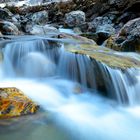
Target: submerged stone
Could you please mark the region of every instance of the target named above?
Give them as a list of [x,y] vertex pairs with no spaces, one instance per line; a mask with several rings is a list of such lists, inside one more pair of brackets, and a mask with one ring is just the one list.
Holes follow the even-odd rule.
[[38,105],[35,103],[30,99],[23,94],[23,92],[16,88],[12,87],[8,88],[0,88],[0,118],[8,118],[20,116],[29,114],[33,114],[37,112],[38,108]]

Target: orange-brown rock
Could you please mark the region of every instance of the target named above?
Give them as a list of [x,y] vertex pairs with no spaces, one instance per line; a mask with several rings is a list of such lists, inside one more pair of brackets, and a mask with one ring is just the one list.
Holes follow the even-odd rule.
[[35,103],[33,101],[23,94],[23,92],[16,88],[12,87],[13,88],[0,88],[0,118],[8,118],[20,116],[22,115],[33,114],[38,110],[38,105]]

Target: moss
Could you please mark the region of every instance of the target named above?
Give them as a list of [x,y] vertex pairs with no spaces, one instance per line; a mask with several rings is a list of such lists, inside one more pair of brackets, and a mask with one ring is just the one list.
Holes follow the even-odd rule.
[[105,47],[118,51],[121,51],[121,47],[117,44],[115,42],[115,38],[111,37],[107,39],[105,43]]
[[101,62],[111,67],[115,68],[124,69],[133,67],[136,68],[140,68],[140,62],[132,58],[127,57],[123,56],[122,56],[115,54],[115,51],[113,51],[107,48],[96,46],[98,45],[90,45],[86,44],[82,45],[81,44],[74,46],[66,45],[65,47],[66,51],[68,51],[72,53],[87,55],[91,58],[97,60],[95,61]]

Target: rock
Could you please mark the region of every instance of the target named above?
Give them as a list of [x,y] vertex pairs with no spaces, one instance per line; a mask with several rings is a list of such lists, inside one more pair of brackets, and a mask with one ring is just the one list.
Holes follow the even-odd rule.
[[140,52],[140,18],[136,18],[136,19],[131,20],[124,25],[120,30],[118,35],[117,36],[112,38],[111,36],[105,43],[105,46],[112,49],[122,51],[136,52]]
[[104,44],[105,47],[118,51],[121,51],[121,44],[120,46],[118,42],[118,45],[116,42],[116,38],[115,37],[111,37],[107,39]]
[[58,38],[61,38],[69,40],[73,43],[81,43],[92,44],[96,45],[96,42],[92,40],[82,36],[69,34],[60,34],[59,33]]
[[19,33],[20,33],[18,29],[13,23],[6,21],[0,21],[0,32],[5,35],[19,35]]
[[102,26],[110,24],[112,24],[112,20],[107,17],[96,17],[93,21],[89,23],[89,29],[87,30],[91,31],[96,32],[96,29],[99,27],[97,26]]
[[126,2],[127,3],[128,0],[108,0],[108,4],[112,6],[113,5],[117,5],[119,7],[123,6]]
[[98,42],[98,35],[96,33],[90,32],[85,32],[87,33],[80,34],[80,35],[89,39],[91,39],[95,41],[96,42]]
[[31,26],[33,25],[29,25],[26,27],[26,31],[33,35],[45,35],[54,34],[58,34],[59,31],[54,27],[49,25],[42,26],[40,25],[35,25]]
[[140,53],[140,18],[136,18],[136,19],[131,20],[124,25],[120,31],[119,36],[120,37],[122,37],[126,39],[121,43],[121,47],[123,51],[139,51]]
[[111,36],[115,34],[115,30],[111,24],[104,24],[106,25],[101,25],[97,27],[96,32],[97,36],[98,34],[98,39],[97,44],[101,45],[99,44],[101,44],[107,39]]
[[111,24],[107,24],[103,25],[101,27],[101,25],[97,27],[96,32],[97,34],[104,33],[109,35],[107,36],[110,36],[114,34],[115,34],[115,30]]
[[112,35],[115,34],[115,30],[113,26],[112,19],[113,18],[109,18],[106,16],[104,17],[96,17],[93,21],[89,23],[88,31],[92,32],[96,34],[98,35],[96,36],[98,36],[96,40],[97,44],[101,45],[102,43]]
[[12,18],[13,15],[8,9],[4,8],[0,8],[0,16],[1,14],[0,19],[2,20],[6,20]]
[[20,116],[30,114],[34,114],[38,109],[38,105],[31,100],[23,94],[23,92],[16,88],[12,87],[13,88],[0,88],[0,118],[8,118]]
[[37,12],[35,13],[30,15],[30,17],[31,21],[35,24],[40,24],[38,25],[43,24],[43,25],[46,24],[48,21],[48,12],[44,10],[44,11]]
[[65,14],[65,23],[70,27],[76,27],[84,23],[86,19],[85,17],[85,13],[81,11],[72,11],[72,12]]
[[116,23],[120,24],[119,23],[127,24],[126,23],[131,20],[136,18],[137,16],[138,15],[134,13],[130,11],[131,12],[125,12],[120,16],[118,18],[116,22]]
[[106,48],[100,47],[98,45],[92,44],[82,44],[80,45],[75,46],[69,45],[65,46],[65,50],[72,53],[84,55],[89,56],[92,60],[103,63],[110,67],[114,68],[118,68],[123,70],[129,68],[133,67],[134,68],[139,68],[140,66],[140,62],[130,57],[126,57],[121,55],[117,55],[116,52]]
[[[140,26],[140,18],[136,18],[136,19],[131,20],[124,25],[123,28],[121,29],[119,34],[120,36],[129,36],[132,35],[131,33],[132,33],[132,30],[139,27]],[[136,32],[137,35],[139,32]],[[134,34],[133,35],[134,35]]]

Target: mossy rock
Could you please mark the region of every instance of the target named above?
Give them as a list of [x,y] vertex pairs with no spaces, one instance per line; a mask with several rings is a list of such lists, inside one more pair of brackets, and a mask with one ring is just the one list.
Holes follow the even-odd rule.
[[114,51],[110,49],[103,47],[99,47],[98,45],[92,44],[76,44],[78,45],[73,46],[75,45],[65,45],[65,50],[72,53],[86,55],[90,57],[92,59],[97,60],[95,61],[100,62],[106,64],[106,65],[111,67],[114,68],[125,69],[133,67],[134,68],[140,68],[140,62],[137,60],[127,56],[127,57],[120,55]]
[[12,87],[13,88],[9,87],[11,88],[0,88],[0,118],[8,118],[20,116],[29,114],[33,114],[37,112],[38,108],[38,105],[35,103],[33,101],[23,94],[23,92],[16,88]]
[[121,51],[121,46],[118,46],[120,45],[115,42],[115,38],[111,37],[109,38],[105,41],[105,47],[118,51]]

